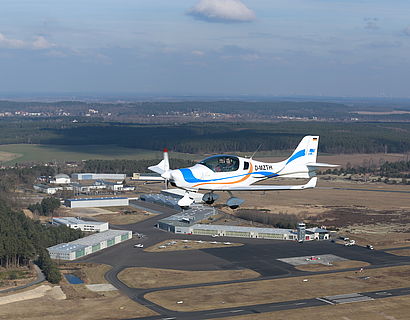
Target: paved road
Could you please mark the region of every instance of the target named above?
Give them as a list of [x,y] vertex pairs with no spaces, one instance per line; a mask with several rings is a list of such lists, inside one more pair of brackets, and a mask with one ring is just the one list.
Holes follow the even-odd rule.
[[15,287],[13,287],[8,289],[0,290],[0,293],[7,293],[17,291],[40,283],[44,281],[45,281],[45,276],[38,266],[35,264],[33,264],[33,268],[34,268],[37,274],[37,275],[36,279],[31,282],[27,284]]
[[[292,266],[277,260],[279,258],[319,255],[330,253],[347,259],[365,261],[372,265],[366,268],[376,268],[410,264],[410,258],[393,255],[382,251],[372,250],[357,246],[345,246],[325,241],[316,241],[301,243],[289,241],[235,238],[224,237],[217,240],[245,243],[243,246],[186,251],[151,253],[132,247],[137,243],[143,243],[145,247],[150,246],[164,240],[189,237],[196,240],[210,240],[205,236],[171,234],[153,227],[157,220],[175,214],[175,210],[150,203],[134,201],[134,205],[161,214],[141,222],[118,227],[147,235],[144,239],[134,239],[106,249],[90,256],[84,257],[81,261],[109,264],[114,267],[106,275],[106,279],[130,298],[161,315],[145,319],[160,319],[173,316],[177,319],[204,319],[219,318],[235,315],[251,314],[279,310],[284,310],[330,304],[326,299],[319,298],[299,300],[293,300],[285,302],[196,312],[177,312],[166,309],[145,299],[144,295],[150,292],[168,289],[200,287],[218,284],[248,282],[287,277],[292,277],[313,274],[298,270]],[[128,267],[164,268],[186,270],[231,270],[247,268],[257,271],[261,274],[260,278],[191,285],[187,285],[146,289],[129,288],[117,278],[119,272]],[[410,294],[410,290],[395,289],[387,291],[388,295],[372,293],[363,293],[364,297],[379,298],[393,295]],[[337,270],[320,273],[341,272]]]

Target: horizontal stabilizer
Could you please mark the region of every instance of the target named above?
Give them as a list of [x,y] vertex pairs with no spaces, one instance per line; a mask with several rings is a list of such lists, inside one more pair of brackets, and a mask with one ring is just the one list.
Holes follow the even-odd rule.
[[133,180],[144,181],[164,181],[166,180],[162,177],[158,176],[139,176],[135,178],[133,178]]
[[[302,185],[254,185],[239,187],[221,186],[221,188],[212,188],[212,190],[225,191],[264,191],[287,190],[300,190],[314,188],[316,187],[317,179],[317,177],[312,177],[306,184]],[[205,188],[200,188],[205,190],[207,189]]]
[[152,171],[161,175],[162,174],[166,171],[166,170],[165,166],[166,168],[165,160],[163,160],[157,165],[148,167],[148,169]]
[[335,167],[339,167],[340,165],[329,164],[325,163],[308,163],[305,165],[309,167],[324,168],[328,167],[332,168]]

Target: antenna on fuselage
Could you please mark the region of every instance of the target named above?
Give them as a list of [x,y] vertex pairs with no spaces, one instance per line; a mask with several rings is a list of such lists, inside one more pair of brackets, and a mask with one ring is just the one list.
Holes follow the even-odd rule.
[[261,148],[262,144],[261,143],[255,151],[250,158],[252,160],[254,156],[259,150]]

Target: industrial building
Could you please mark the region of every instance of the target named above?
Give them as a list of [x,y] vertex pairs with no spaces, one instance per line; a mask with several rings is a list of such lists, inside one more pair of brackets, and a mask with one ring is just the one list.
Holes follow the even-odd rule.
[[170,207],[174,209],[180,210],[181,209],[179,205],[178,204],[178,199],[174,197],[169,195],[159,194],[144,194],[139,197],[140,200],[149,202],[161,205]]
[[64,203],[66,207],[75,208],[99,207],[122,206],[128,206],[129,204],[129,199],[126,197],[102,197],[100,198],[85,198],[71,199],[67,199]]
[[[176,209],[181,209],[179,205],[178,206],[178,202],[185,194],[185,190],[179,189],[167,189],[161,191],[161,194],[144,194],[140,196],[140,200],[158,204],[170,207]],[[203,198],[203,194],[199,193],[193,193],[189,194],[194,198],[194,204],[199,204],[203,203],[202,196]]]
[[108,222],[90,221],[81,220],[81,219],[73,217],[61,217],[57,218],[53,218],[52,220],[52,224],[57,225],[64,225],[70,228],[75,229],[80,229],[81,231],[92,232],[100,232],[107,231],[109,227],[109,226]]
[[213,218],[211,217],[219,213],[215,208],[206,206],[198,205],[197,207],[181,212],[158,221],[157,227],[166,231],[175,233],[214,236],[253,238],[267,239],[286,240],[311,241],[309,240],[328,240],[330,237],[329,231],[321,228],[306,228],[304,223],[299,223],[296,229],[266,228],[235,226],[229,225],[203,224],[199,223]]
[[296,230],[290,229],[268,228],[246,227],[238,226],[220,225],[195,224],[190,228],[192,234],[200,235],[219,236],[233,237],[254,238],[268,239],[287,240],[297,240],[297,234]]
[[[182,189],[164,189],[166,190],[162,190],[161,193],[162,194],[166,196],[170,196],[178,200],[183,198],[185,195],[186,191]],[[204,194],[197,192],[190,192],[190,197],[192,197],[194,201],[194,203],[199,204],[204,203],[203,199],[202,201],[203,195]]]
[[73,173],[70,177],[74,180],[114,180],[121,181],[125,179],[126,178],[126,174],[114,174],[94,173]]
[[212,207],[205,206],[199,205],[201,206],[194,207],[190,206],[193,208],[181,212],[166,218],[159,220],[157,224],[157,227],[163,230],[176,233],[191,234],[193,225],[210,218],[219,213],[216,209]]
[[132,238],[132,231],[124,230],[110,230],[95,234],[67,243],[63,243],[47,248],[48,251],[52,259],[67,260],[74,260],[79,258],[101,250],[106,248],[123,242]]

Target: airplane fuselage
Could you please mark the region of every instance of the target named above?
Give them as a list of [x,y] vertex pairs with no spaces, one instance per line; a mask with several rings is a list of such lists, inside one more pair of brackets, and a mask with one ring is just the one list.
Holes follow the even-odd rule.
[[173,170],[170,173],[171,178],[177,187],[192,191],[203,190],[222,190],[229,186],[241,187],[248,186],[263,180],[274,177],[282,177],[305,178],[313,177],[315,173],[309,173],[307,168],[298,172],[286,172],[286,164],[294,160],[292,159],[276,163],[266,163],[247,158],[245,158],[229,155],[218,155],[207,158],[192,167]]

